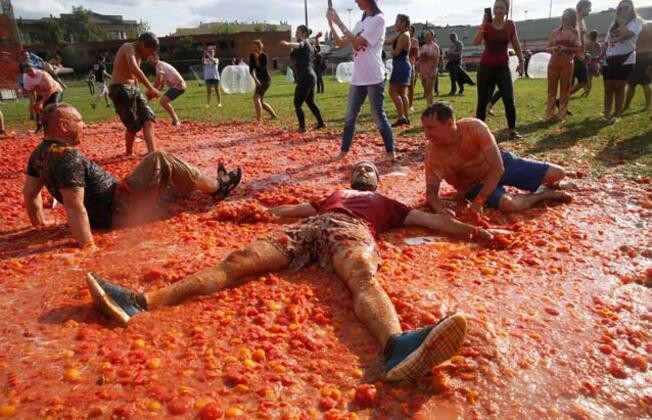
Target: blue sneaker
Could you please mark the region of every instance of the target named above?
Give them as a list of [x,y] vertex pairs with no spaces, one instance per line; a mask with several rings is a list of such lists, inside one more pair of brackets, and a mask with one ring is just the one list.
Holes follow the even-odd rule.
[[126,289],[112,284],[101,278],[94,273],[87,273],[87,285],[90,291],[95,306],[107,316],[123,325],[127,324],[131,318],[141,312],[146,311],[146,301],[143,294]]
[[453,314],[442,319],[435,325],[412,331],[406,332],[390,338],[385,349],[385,373],[387,381],[397,381],[405,379],[415,380],[419,377],[428,373],[432,367],[439,365],[456,354],[464,342],[466,335],[466,320],[461,314]]

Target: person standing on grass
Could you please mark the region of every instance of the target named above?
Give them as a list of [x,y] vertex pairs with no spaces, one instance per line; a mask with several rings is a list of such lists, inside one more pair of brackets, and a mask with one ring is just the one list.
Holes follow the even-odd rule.
[[576,4],[577,26],[579,33],[581,48],[574,57],[574,61],[573,78],[576,83],[572,87],[570,91],[571,96],[581,89],[587,90],[586,89],[588,82],[588,64],[589,58],[586,53],[587,35],[587,27],[585,19],[591,13],[591,1],[587,0],[581,0]]
[[0,109],[0,136],[5,136],[6,134],[4,122],[4,117],[2,112]]
[[141,61],[158,50],[159,42],[156,36],[150,32],[145,32],[139,36],[136,42],[125,43],[118,50],[114,59],[113,70],[109,87],[109,95],[114,105],[116,111],[125,127],[125,156],[132,156],[136,133],[142,129],[148,152],[153,152],[156,148],[154,124],[155,120],[155,115],[149,104],[138,88],[138,83],[142,83],[146,89],[146,97],[151,100],[160,96],[160,92],[152,85],[140,68]]
[[636,47],[638,36],[642,29],[643,21],[637,16],[632,0],[622,0],[617,7],[615,20],[610,26],[605,41],[607,46],[605,56],[606,64],[603,68],[604,92],[604,118],[609,125],[617,122],[623,110],[625,95],[625,85],[630,76],[636,61]]
[[156,79],[154,85],[155,89],[162,89],[166,83],[169,88],[160,100],[160,104],[166,111],[171,118],[173,126],[179,126],[181,123],[171,103],[174,100],[185,93],[186,89],[186,84],[183,78],[180,74],[173,66],[166,62],[160,60],[158,53],[155,52],[147,58],[149,64],[155,68],[156,74]]
[[639,35],[636,50],[636,62],[632,72],[628,81],[626,99],[623,111],[629,108],[635,92],[636,85],[641,85],[644,93],[645,105],[643,110],[649,109],[651,105],[651,91],[650,87],[652,72],[652,21],[645,22]]
[[392,44],[392,70],[389,82],[389,92],[398,113],[398,119],[390,126],[395,127],[409,124],[410,103],[407,94],[408,87],[412,82],[412,68],[408,56],[411,46],[411,38],[409,30],[410,24],[410,20],[408,16],[403,14],[397,14],[394,27],[398,35],[393,39],[384,42]]
[[[35,54],[26,50],[22,50],[20,54],[19,71],[18,85],[19,91],[24,91],[24,86],[25,70],[30,63],[32,67],[41,70],[44,68],[44,61],[42,58]],[[30,92],[26,92],[30,103],[29,106],[29,110],[30,120],[34,120],[36,116],[33,111],[34,103],[36,99],[34,93]]]
[[[322,118],[320,110],[314,101],[316,77],[313,67],[314,48],[310,42],[309,37],[312,31],[304,25],[299,25],[296,30],[295,35],[297,42],[288,42],[283,39],[280,43],[281,45],[292,49],[290,56],[295,81],[294,106],[298,122],[298,132],[302,133],[306,132],[305,119],[305,115],[302,108],[303,103],[305,102],[313,114],[317,121],[316,129],[324,128],[325,124]],[[320,33],[317,38],[322,34]]]
[[60,102],[63,97],[63,90],[60,84],[53,79],[48,72],[34,68],[34,66],[29,62],[25,64],[24,85],[24,89],[30,94],[35,95],[35,99],[31,110],[36,117],[37,126],[35,132],[38,133],[41,129],[40,111],[47,105]]
[[326,70],[326,64],[324,56],[321,53],[321,47],[318,39],[316,36],[315,41],[315,56],[313,61],[313,65],[317,80],[316,81],[316,89],[317,93],[324,93],[324,88],[323,75]]
[[267,54],[263,52],[264,45],[259,38],[251,42],[251,53],[249,59],[249,71],[256,85],[253,97],[253,100],[256,113],[256,119],[260,122],[263,109],[269,114],[271,118],[276,119],[277,115],[273,109],[268,103],[264,101],[264,95],[271,85],[271,78],[267,68],[268,58]]
[[602,55],[602,44],[598,40],[598,30],[592,30],[589,34],[589,39],[585,47],[587,58],[588,82],[582,97],[588,97],[593,87],[593,78],[600,76],[601,71],[599,62],[600,62]]
[[419,54],[419,71],[425,97],[428,105],[432,104],[433,100],[433,88],[438,76],[438,71],[440,56],[440,48],[434,40],[434,33],[431,29],[424,32],[424,44],[420,47]]
[[98,54],[96,63],[92,65],[89,74],[89,79],[92,75],[97,88],[97,95],[93,97],[91,104],[92,108],[96,108],[98,102],[100,97],[104,98],[106,107],[110,107],[108,91],[105,81],[105,77],[109,79],[112,77],[106,70],[106,57],[102,54]]
[[[387,155],[390,159],[396,159],[396,155],[392,131],[384,109],[384,96],[385,66],[382,55],[385,33],[385,18],[375,0],[357,0],[356,3],[363,12],[362,18],[351,31],[343,23],[336,11],[330,7],[327,12],[327,17],[331,31],[338,46],[351,45],[354,51],[353,58],[353,72],[349,92],[345,123],[340,152],[336,159],[343,159],[349,151],[355,130],[356,121],[363,103],[368,95],[374,121],[379,130],[382,137]],[[338,35],[335,26],[342,32],[342,36]]]
[[218,107],[222,107],[220,84],[219,59],[215,55],[215,51],[213,48],[209,48],[204,50],[202,62],[203,68],[204,81],[206,86],[206,107],[208,108],[210,104],[211,93],[213,89],[215,92]]
[[476,110],[476,118],[484,121],[486,117],[486,111],[496,85],[501,93],[508,125],[510,139],[519,139],[523,137],[516,131],[516,112],[511,74],[509,67],[508,45],[511,44],[518,58],[517,72],[522,75],[524,71],[524,60],[514,21],[507,19],[509,0],[496,0],[493,7],[493,19],[485,14],[482,22],[474,38],[474,44],[478,45],[484,42],[485,47],[481,59],[477,75],[477,88],[478,96]]
[[414,25],[409,25],[410,43],[410,47],[408,55],[409,61],[411,65],[411,78],[410,85],[408,86],[408,90],[409,112],[413,111],[414,93],[414,88],[416,83],[417,77],[417,69],[419,54],[419,40],[415,37],[416,29]]
[[563,122],[566,117],[570,95],[571,81],[573,70],[573,60],[575,55],[583,49],[580,40],[580,35],[577,28],[577,13],[574,9],[570,8],[564,11],[561,20],[561,25],[550,34],[548,45],[548,50],[552,54],[547,68],[548,93],[547,106],[545,116],[545,122],[552,122],[554,118],[555,106],[558,87],[559,89],[559,120]]

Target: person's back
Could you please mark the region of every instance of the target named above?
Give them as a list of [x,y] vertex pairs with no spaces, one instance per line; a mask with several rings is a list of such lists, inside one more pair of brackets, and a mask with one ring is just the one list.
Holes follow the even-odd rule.
[[105,63],[104,61],[98,61],[97,63],[93,64],[91,68],[96,82],[99,83],[104,83],[104,74],[106,70]]
[[636,50],[637,54],[640,53],[652,53],[652,21],[645,21],[642,29],[639,34],[636,46]]
[[86,208],[91,226],[98,228],[107,228],[111,226],[111,206],[115,189],[118,184],[117,180],[98,165],[86,157],[76,148],[59,142],[44,139],[36,148],[29,157],[26,174],[40,179],[52,196],[60,202],[64,202],[60,188],[84,188],[84,207]]
[[50,74],[43,70],[34,69],[34,75],[30,76],[29,72],[25,72],[24,83],[24,88],[28,91],[34,92],[39,96],[46,99],[54,93],[62,91],[61,86],[54,80]]
[[134,43],[124,43],[119,49],[114,59],[112,77],[110,83],[115,84],[133,85],[136,83],[136,79],[131,69],[129,62],[129,58],[132,56],[136,57],[137,64],[140,65],[140,59],[138,59],[135,53],[135,48]]

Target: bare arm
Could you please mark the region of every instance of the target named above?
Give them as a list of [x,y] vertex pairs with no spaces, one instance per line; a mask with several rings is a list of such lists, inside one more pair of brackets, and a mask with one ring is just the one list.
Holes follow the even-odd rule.
[[406,46],[409,46],[411,41],[409,35],[405,34],[407,33],[403,33],[401,34],[400,34],[395,46],[392,51],[392,55],[393,57],[397,57],[403,51],[404,51]]
[[427,183],[426,190],[426,196],[428,204],[432,210],[438,213],[447,215],[454,216],[454,214],[451,210],[446,208],[439,197],[439,192],[441,180],[437,179],[436,181]]
[[522,76],[524,72],[524,59],[523,54],[518,36],[515,28],[511,40],[512,47],[513,47],[519,62],[517,69],[517,72]]
[[156,79],[154,83],[154,87],[157,89],[161,89],[164,85],[164,75],[161,73],[157,73]]
[[493,235],[487,231],[475,227],[459,221],[447,215],[439,214],[433,214],[414,209],[413,208],[408,214],[403,224],[407,226],[417,226],[426,228],[431,230],[446,233],[461,238],[489,240],[493,238]]
[[486,21],[486,17],[483,17],[483,19],[482,23],[479,27],[473,39],[473,44],[475,45],[479,45],[483,42],[485,33],[487,28],[485,26],[489,24]]
[[336,11],[333,9],[329,9],[327,12],[327,17],[332,30],[335,24],[339,28],[342,33],[342,37],[339,37],[335,31],[330,31],[335,34],[336,40],[336,43],[338,38],[342,41],[342,45],[338,44],[338,46],[345,46],[343,45],[350,44],[353,49],[357,50],[363,47],[367,46],[368,43],[366,39],[360,35],[356,36],[352,34],[350,30],[344,25]]
[[24,183],[23,194],[25,207],[31,223],[35,227],[39,227],[47,224],[43,210],[42,198],[40,192],[43,186],[42,181],[38,178],[26,174],[25,185]]
[[84,197],[84,188],[62,188],[60,191],[64,200],[63,205],[66,212],[68,224],[71,230],[73,236],[81,248],[93,247],[94,243],[89,220],[88,215],[83,203]]
[[142,83],[148,91],[157,91],[152,85],[146,76],[141,70],[137,60],[134,53],[128,50],[127,55],[127,62],[132,73],[138,81]]
[[490,170],[486,177],[482,180],[483,186],[479,193],[473,201],[473,206],[477,206],[476,210],[481,209],[489,195],[495,190],[504,172],[503,162],[498,147],[491,147],[486,149],[482,152],[486,162],[488,163]]
[[288,47],[292,49],[298,49],[300,46],[301,45],[297,42],[290,42],[283,40],[279,42],[282,45]]
[[272,214],[279,217],[289,218],[294,217],[307,217],[312,216],[317,214],[317,210],[309,203],[303,203],[305,204],[293,205],[283,205],[271,208],[268,211]]

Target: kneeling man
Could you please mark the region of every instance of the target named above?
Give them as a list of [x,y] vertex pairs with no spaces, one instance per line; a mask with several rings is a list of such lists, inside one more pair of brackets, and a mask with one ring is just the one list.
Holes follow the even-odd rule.
[[51,195],[64,206],[70,230],[81,248],[95,248],[91,228],[112,228],[141,223],[152,215],[161,195],[168,190],[182,196],[188,196],[196,189],[223,199],[241,180],[241,170],[227,172],[220,163],[217,178],[201,174],[198,169],[176,157],[161,151],[155,151],[146,156],[126,178],[121,182],[85,156],[76,147],[82,138],[84,124],[80,113],[71,105],[64,103],[48,105],[40,112],[44,129],[44,139],[33,151],[28,161],[23,193],[27,212],[33,227],[46,225],[40,190],[45,186]]
[[378,170],[372,162],[360,162],[352,169],[351,189],[335,191],[320,202],[281,206],[268,210],[278,217],[302,217],[302,220],[266,237],[258,239],[244,249],[233,252],[221,263],[161,289],[144,293],[128,290],[112,284],[90,272],[87,281],[95,305],[113,319],[124,324],[143,311],[150,311],[165,305],[174,305],[196,296],[211,294],[236,284],[240,278],[288,268],[299,269],[316,262],[324,269],[335,272],[351,289],[355,314],[385,350],[385,372],[387,380],[413,379],[429,372],[430,368],[452,357],[463,343],[466,332],[466,323],[463,315],[455,314],[444,318],[437,324],[413,331],[403,332],[394,306],[377,278],[379,259],[375,238],[388,229],[403,226],[419,226],[465,238],[490,240],[493,236],[490,232],[462,223],[446,215],[428,213],[414,209],[375,192],[379,182]]
[[[569,202],[573,199],[568,193],[553,189],[557,187],[566,174],[562,167],[552,164],[519,158],[508,152],[500,150],[492,133],[484,122],[475,118],[465,118],[455,121],[452,107],[446,103],[438,102],[428,107],[422,114],[423,128],[428,141],[425,163],[426,173],[426,189],[427,201],[431,208],[439,213],[454,214],[450,209],[446,209],[439,197],[440,183],[445,181],[452,186],[471,203],[470,208],[476,212],[481,213],[485,205],[507,212],[515,212],[524,210],[543,200],[554,200]],[[506,191],[505,186],[512,186],[530,193],[511,194]],[[538,192],[541,186],[547,187]]]

